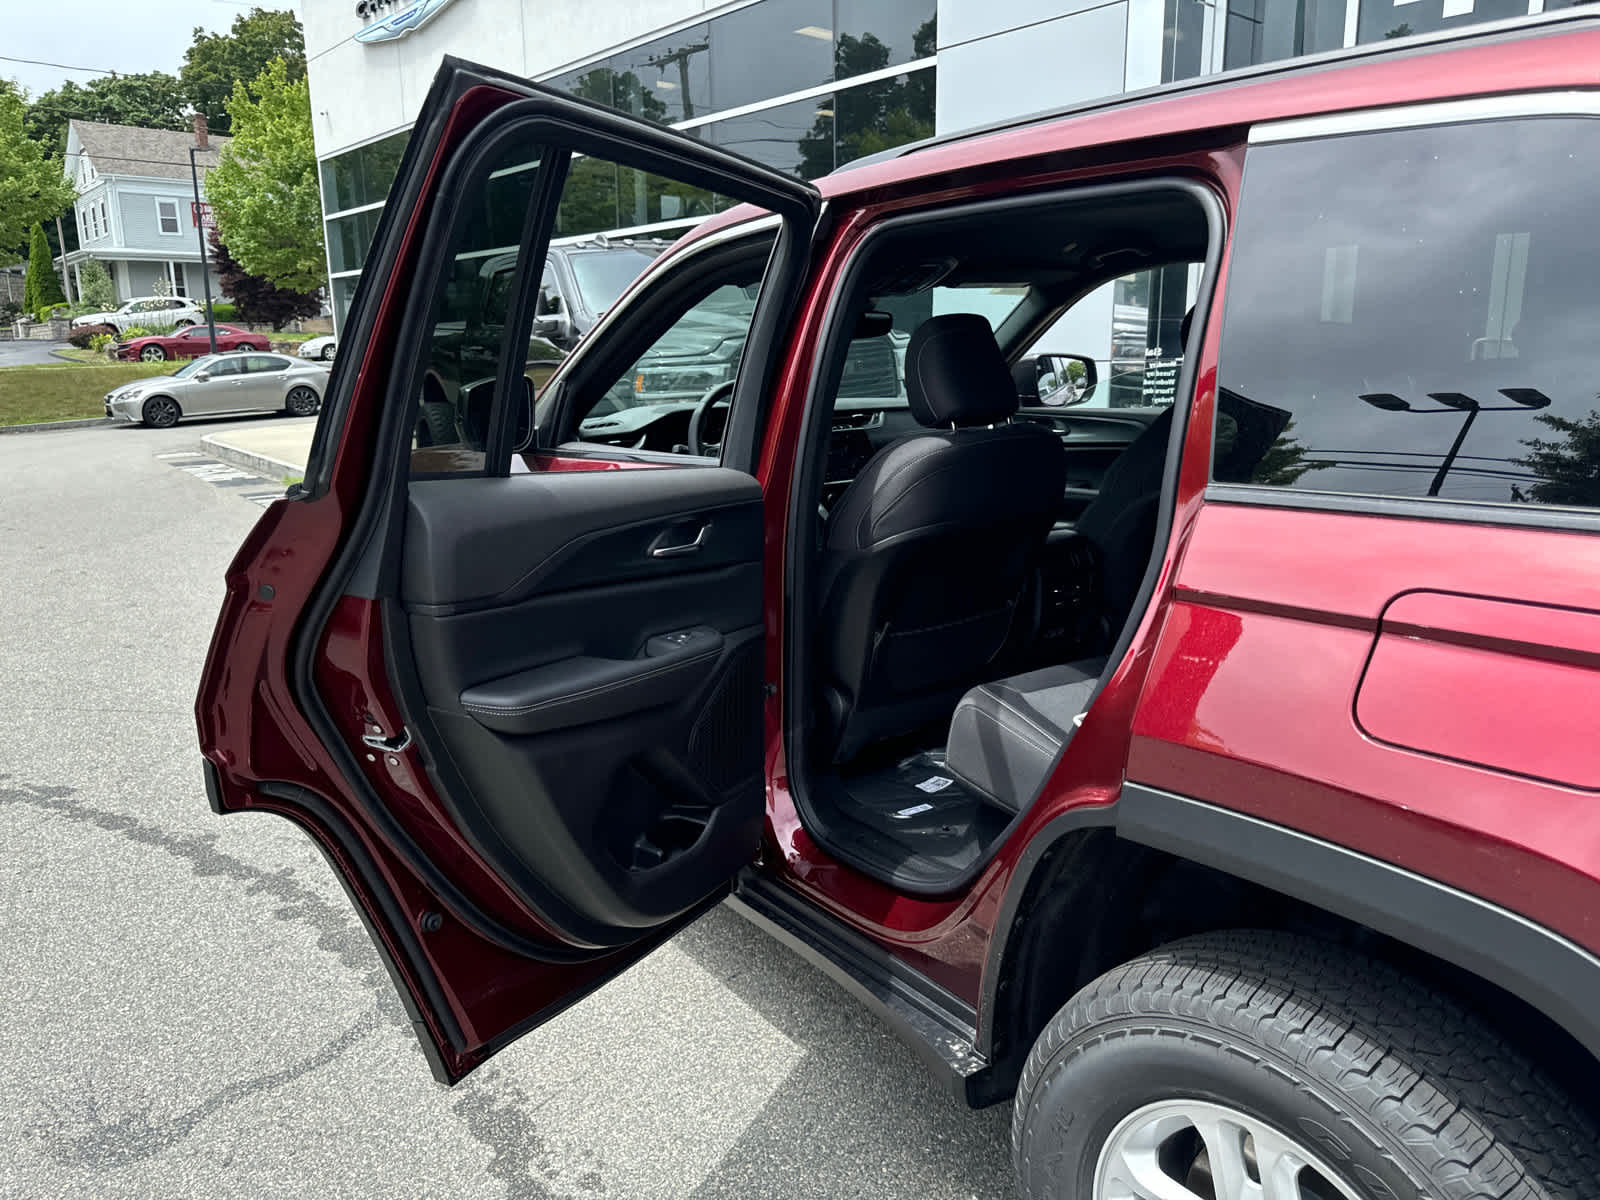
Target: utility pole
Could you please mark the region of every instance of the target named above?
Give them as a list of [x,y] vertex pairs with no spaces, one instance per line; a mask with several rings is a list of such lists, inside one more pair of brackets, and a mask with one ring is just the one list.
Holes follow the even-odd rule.
[[64,287],[64,293],[69,304],[75,302],[74,291],[71,279],[71,274],[66,260],[67,252],[64,239],[64,233],[59,213],[55,219],[58,236],[58,245],[60,246],[62,267],[61,268]]
[[659,55],[647,59],[644,65],[663,69],[670,64],[674,64],[678,67],[680,93],[682,98],[682,120],[689,120],[694,118],[693,101],[690,92],[690,85],[688,68],[690,56],[709,50],[709,43],[701,42],[686,45],[680,49],[666,51]]
[[189,149],[194,199],[194,221],[199,242],[201,271],[208,327],[209,353],[215,355],[217,351],[215,323],[210,286],[205,224],[198,180],[196,152],[209,149],[207,119],[203,113],[195,113],[193,125],[196,144]]

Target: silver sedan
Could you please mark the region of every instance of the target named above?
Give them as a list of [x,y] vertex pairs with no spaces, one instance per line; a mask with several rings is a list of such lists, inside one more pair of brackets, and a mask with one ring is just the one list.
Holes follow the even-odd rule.
[[329,375],[327,367],[278,354],[249,352],[212,355],[195,359],[171,374],[137,380],[105,394],[105,416],[159,428],[170,427],[183,417],[279,411],[298,416],[313,416],[319,409]]

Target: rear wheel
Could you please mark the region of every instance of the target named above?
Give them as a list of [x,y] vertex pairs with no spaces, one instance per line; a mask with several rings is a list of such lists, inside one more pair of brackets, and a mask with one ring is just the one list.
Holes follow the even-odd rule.
[[320,354],[320,358],[324,361],[330,361],[334,358],[335,350],[334,344],[330,343],[322,348]]
[[1188,938],[1121,966],[1081,990],[1044,1029],[1023,1069],[1013,1120],[1013,1152],[1024,1197],[1075,1196],[1087,1200],[1469,1200],[1589,1200],[1600,1195],[1600,1153],[1590,1118],[1494,1032],[1442,996],[1392,968],[1332,946],[1279,934],[1241,933]]
[[140,349],[140,359],[147,362],[155,362],[164,361],[167,357],[166,351],[160,345],[148,345]]
[[320,403],[317,393],[309,387],[297,386],[290,390],[286,399],[286,410],[293,416],[313,416],[318,410]]
[[152,428],[168,428],[176,424],[181,414],[179,406],[175,400],[166,396],[154,396],[145,401],[141,411],[143,424]]

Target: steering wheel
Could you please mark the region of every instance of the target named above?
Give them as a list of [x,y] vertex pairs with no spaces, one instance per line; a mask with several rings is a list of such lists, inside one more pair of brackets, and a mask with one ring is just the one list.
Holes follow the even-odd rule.
[[688,452],[693,455],[705,457],[708,453],[716,453],[720,448],[721,438],[714,442],[705,442],[702,437],[705,420],[711,409],[720,404],[728,404],[736,381],[729,380],[713,386],[701,396],[690,418],[687,436]]

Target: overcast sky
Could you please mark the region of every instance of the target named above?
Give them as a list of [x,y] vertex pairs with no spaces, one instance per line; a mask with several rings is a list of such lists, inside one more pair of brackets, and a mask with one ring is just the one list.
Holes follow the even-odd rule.
[[[123,74],[160,70],[177,75],[197,25],[217,33],[228,29],[236,17],[254,8],[293,9],[288,0],[186,0],[177,4],[131,3],[127,0],[73,0],[69,3],[35,3],[30,0],[0,0],[0,76],[17,80],[31,97],[52,89],[69,79],[81,84],[112,71]],[[17,58],[91,68],[86,71],[19,63]]]

